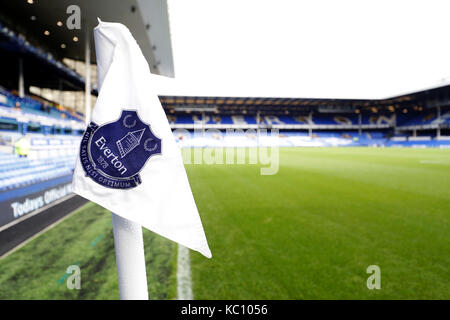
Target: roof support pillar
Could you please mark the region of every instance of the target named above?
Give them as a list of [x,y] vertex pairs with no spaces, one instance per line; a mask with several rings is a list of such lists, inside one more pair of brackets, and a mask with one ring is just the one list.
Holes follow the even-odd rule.
[[358,133],[360,137],[362,134],[362,114],[360,109],[360,112],[358,114]]
[[441,109],[439,104],[437,107],[437,116],[438,120],[437,123],[438,123],[436,135],[438,140],[440,138],[441,134],[440,123],[441,125]]
[[62,85],[62,81],[59,77],[58,82],[58,103],[62,106],[64,106],[63,98],[64,94],[63,96]]
[[257,130],[257,147],[259,147],[260,130],[260,112],[258,109],[256,114]]
[[91,68],[90,57],[91,53],[90,46],[90,38],[89,27],[86,22],[85,25],[86,29],[85,40],[85,120],[87,125],[88,125],[90,121],[91,111]]
[[23,58],[21,57],[19,57],[19,65],[18,84],[18,89],[19,97],[23,98],[25,94],[24,77],[23,62]]
[[202,126],[202,136],[205,137],[205,129],[206,121],[205,121],[206,119],[205,118],[206,116],[204,111],[202,111],[202,122],[201,120]]

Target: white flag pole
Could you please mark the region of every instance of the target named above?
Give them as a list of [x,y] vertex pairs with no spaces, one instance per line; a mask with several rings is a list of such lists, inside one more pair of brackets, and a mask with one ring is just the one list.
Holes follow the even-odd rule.
[[122,300],[148,300],[148,294],[145,259],[142,231],[142,227],[138,224],[112,213],[112,217],[117,267],[120,298]]

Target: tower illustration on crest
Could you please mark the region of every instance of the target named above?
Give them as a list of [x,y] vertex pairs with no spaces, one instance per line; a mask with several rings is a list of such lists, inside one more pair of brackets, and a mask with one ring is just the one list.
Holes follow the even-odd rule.
[[123,158],[136,147],[140,144],[141,139],[145,130],[145,128],[136,131],[128,132],[126,135],[116,142],[118,148],[121,156],[121,158]]

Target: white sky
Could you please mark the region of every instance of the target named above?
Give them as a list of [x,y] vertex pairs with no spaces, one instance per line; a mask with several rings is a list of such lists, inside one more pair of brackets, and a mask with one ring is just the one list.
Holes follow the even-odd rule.
[[175,80],[161,79],[158,94],[189,95],[301,97],[338,98],[382,98],[449,83],[450,79],[450,1],[425,0],[421,1],[383,0],[372,1],[328,0],[293,1],[281,0],[168,0],[175,70]]

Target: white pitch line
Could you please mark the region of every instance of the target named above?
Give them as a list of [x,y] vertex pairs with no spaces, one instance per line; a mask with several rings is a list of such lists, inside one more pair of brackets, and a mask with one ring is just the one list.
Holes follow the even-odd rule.
[[191,277],[190,260],[189,249],[179,244],[178,246],[177,267],[177,300],[193,300],[192,282]]

